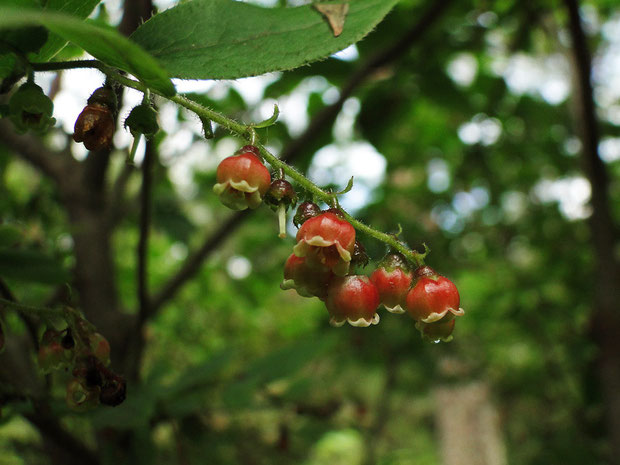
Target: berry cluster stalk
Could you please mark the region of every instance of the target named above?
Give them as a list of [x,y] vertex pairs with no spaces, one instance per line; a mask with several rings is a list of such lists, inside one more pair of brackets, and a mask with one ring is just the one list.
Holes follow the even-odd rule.
[[[112,68],[96,60],[78,60],[74,61],[42,63],[31,63],[32,68],[36,71],[53,71],[65,69],[90,68],[95,68],[101,71],[110,79],[124,86],[138,90],[144,93],[151,92],[177,104],[193,112],[201,119],[207,119],[216,123],[227,129],[231,132],[249,141],[258,148],[262,157],[276,170],[280,170],[310,193],[317,199],[333,206],[337,205],[336,193],[328,192],[322,189],[302,174],[269,152],[257,139],[255,128],[251,125],[244,125],[181,95],[167,97],[156,90],[150,89],[141,82],[128,78]],[[417,267],[424,265],[424,259],[429,251],[426,245],[423,253],[412,250],[402,242],[398,240],[396,236],[379,231],[361,222],[339,207],[344,218],[358,230],[377,240],[386,244],[392,249],[399,252]]]

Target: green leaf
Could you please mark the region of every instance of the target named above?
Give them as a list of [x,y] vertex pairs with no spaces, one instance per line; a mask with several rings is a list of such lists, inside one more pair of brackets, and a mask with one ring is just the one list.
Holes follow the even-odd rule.
[[22,237],[22,233],[16,226],[9,224],[0,225],[0,247],[11,247],[20,242]]
[[[27,27],[1,31],[0,34],[0,77],[5,77],[10,75],[15,65],[15,52],[22,54],[39,51],[46,41],[48,37],[47,31],[39,26]],[[40,3],[35,0],[3,0],[3,6],[9,7],[31,9],[36,9],[40,8]]]
[[222,373],[232,361],[235,356],[234,350],[229,348],[212,356],[204,362],[190,367],[182,373],[172,385],[161,388],[157,394],[159,399],[165,402],[169,402],[178,397],[182,397],[189,394],[193,391],[202,391],[211,383],[217,380]]
[[[94,9],[101,0],[48,0],[46,6],[46,11],[55,11],[82,19],[86,18],[91,14]],[[51,34],[47,42],[39,52],[33,59],[33,61],[48,61],[67,45],[67,40],[60,36],[55,34]]]
[[128,72],[132,74],[149,87],[169,96],[175,95],[175,90],[165,71],[161,67],[156,60],[139,47],[112,29],[104,28],[95,25],[64,14],[13,9],[7,8],[0,8],[0,29],[10,29],[35,25],[43,25],[52,32],[80,46],[94,57],[111,66]]
[[280,113],[278,105],[274,105],[274,110],[272,116],[265,120],[261,122],[251,125],[255,128],[265,128],[271,126],[276,123]]
[[351,2],[342,34],[335,38],[323,16],[309,5],[293,8],[265,8],[230,0],[196,0],[183,3],[153,17],[137,29],[131,37],[160,61],[173,77],[192,79],[232,79],[294,68],[326,57],[360,40],[374,28],[399,0],[358,0]]
[[260,386],[281,378],[290,377],[311,362],[333,347],[337,340],[333,335],[324,335],[319,337],[303,338],[296,341],[256,359],[248,364],[246,372],[238,379],[227,385],[223,397],[224,403],[229,407],[244,407],[251,403],[254,394]]
[[9,278],[21,281],[32,282],[47,284],[60,284],[70,280],[70,275],[68,271],[64,269],[60,263],[52,257],[36,251],[26,250],[0,249],[0,277]]
[[[55,34],[50,34],[40,26],[36,26],[23,29],[3,31],[0,38],[13,37],[18,39],[19,49],[25,52],[35,52],[29,58],[33,61],[40,62],[47,61],[56,55],[67,44],[66,40]],[[45,7],[46,11],[56,11],[71,15],[82,19],[88,17],[100,0],[48,0]],[[3,0],[2,7],[27,8],[41,10],[40,2],[33,0]],[[11,54],[0,56],[0,77],[9,76],[15,64],[15,57]],[[18,37],[25,33],[30,35],[24,37]],[[13,44],[16,40],[8,40]]]

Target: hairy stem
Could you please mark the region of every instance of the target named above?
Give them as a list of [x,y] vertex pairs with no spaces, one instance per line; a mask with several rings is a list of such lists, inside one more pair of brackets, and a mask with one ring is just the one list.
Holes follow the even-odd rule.
[[18,302],[3,298],[0,298],[0,304],[7,307],[12,308],[26,315],[40,317],[44,318],[55,317],[60,317],[64,318],[65,314],[65,311],[61,309],[48,308],[31,306],[19,303]]
[[[233,120],[222,114],[185,97],[181,95],[176,95],[167,99],[193,112],[199,117],[208,119],[220,125],[251,142],[259,149],[261,155],[274,169],[283,171],[286,175],[297,183],[317,199],[330,205],[333,203],[335,194],[322,189],[301,173],[268,151],[263,145],[258,142],[254,128],[249,125],[245,125]],[[150,90],[164,98],[168,98],[156,90],[150,89],[140,82],[126,77],[100,62],[93,60],[85,60],[77,62],[39,63],[32,66],[38,71],[49,71],[53,67],[41,65],[59,65],[58,69],[71,69],[71,64],[76,63],[75,68],[82,67],[96,68],[105,73],[107,77],[114,80],[123,85],[146,93]],[[427,252],[422,253],[412,250],[393,236],[377,230],[357,220],[345,211],[341,209],[346,220],[350,222],[355,228],[373,238],[384,243],[401,253],[410,261],[417,266],[422,266]]]

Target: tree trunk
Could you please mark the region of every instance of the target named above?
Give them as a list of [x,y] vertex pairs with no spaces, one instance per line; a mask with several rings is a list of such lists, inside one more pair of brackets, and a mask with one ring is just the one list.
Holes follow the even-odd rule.
[[609,203],[608,176],[606,168],[598,153],[599,136],[591,80],[591,61],[590,54],[581,23],[577,0],[564,0],[569,16],[569,22],[572,42],[573,66],[575,81],[575,113],[576,127],[583,145],[581,161],[592,190],[592,213],[589,223],[594,254],[594,266],[592,271],[593,293],[593,303],[590,335],[598,350],[596,366],[603,399],[610,446],[609,463],[620,465],[620,265],[615,257],[615,246],[618,236],[618,231],[614,224]]
[[506,453],[501,433],[497,411],[490,400],[489,389],[486,384],[479,382],[443,387],[438,389],[435,396],[436,406],[436,421],[439,437],[440,449],[443,465],[507,465]]

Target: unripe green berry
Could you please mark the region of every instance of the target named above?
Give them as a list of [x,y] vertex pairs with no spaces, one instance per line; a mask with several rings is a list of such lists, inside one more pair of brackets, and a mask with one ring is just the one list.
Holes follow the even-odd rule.
[[17,132],[22,133],[26,132],[30,130],[40,133],[44,132],[50,128],[56,121],[52,116],[53,110],[53,103],[49,97],[45,95],[40,87],[32,82],[26,82],[14,93],[9,101],[9,117],[15,126]]
[[153,136],[159,129],[159,126],[157,120],[157,113],[149,104],[143,103],[133,108],[124,123],[125,128],[130,130],[133,135],[142,134],[149,138]]

